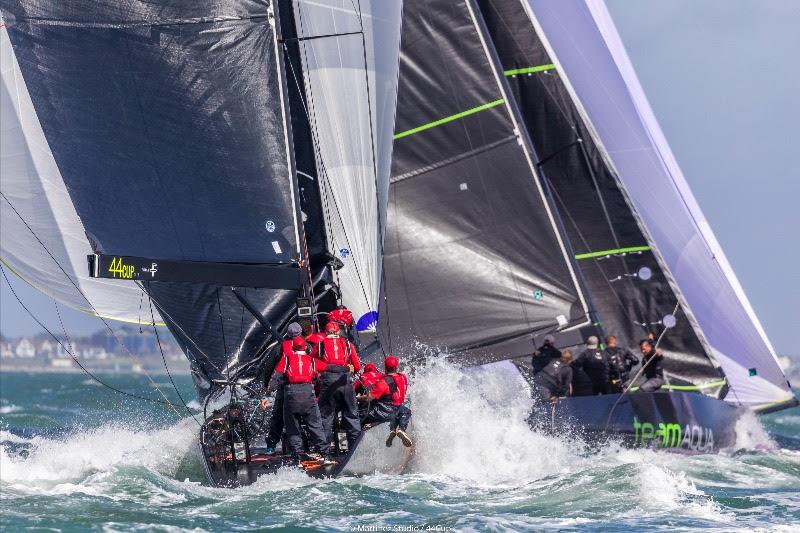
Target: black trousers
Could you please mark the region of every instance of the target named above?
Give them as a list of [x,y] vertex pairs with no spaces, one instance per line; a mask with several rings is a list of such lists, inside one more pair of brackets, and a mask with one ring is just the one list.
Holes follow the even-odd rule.
[[410,409],[404,405],[395,406],[387,402],[372,402],[369,407],[362,421],[363,425],[375,423],[389,422],[390,431],[394,431],[398,428],[404,431],[407,429],[412,414]]
[[358,414],[356,397],[352,382],[349,372],[332,372],[326,371],[321,374],[320,381],[320,388],[319,407],[324,431],[328,444],[333,441],[334,420],[337,412],[342,412],[342,426],[346,433],[348,442],[351,447],[362,430]]
[[276,388],[275,397],[270,420],[269,431],[266,440],[267,448],[274,448],[280,439],[284,428],[283,412],[285,379],[281,376],[281,381]]
[[301,429],[301,420],[305,422],[311,451],[327,452],[327,443],[325,439],[319,410],[314,393],[313,384],[290,384],[286,383],[284,391],[283,416],[289,452],[294,455],[303,451],[303,443]]

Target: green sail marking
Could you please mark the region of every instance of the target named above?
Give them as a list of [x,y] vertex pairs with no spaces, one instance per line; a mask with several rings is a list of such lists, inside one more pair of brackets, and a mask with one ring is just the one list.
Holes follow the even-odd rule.
[[499,99],[466,110],[459,113],[442,118],[419,126],[396,134],[394,135],[394,139],[399,139],[454,121],[490,108],[495,107],[504,103],[504,99]]
[[651,250],[651,246],[636,246],[634,247],[620,248],[580,254],[575,255],[575,259],[587,259],[601,257],[609,255],[638,252],[647,251]]
[[504,73],[505,76],[511,76],[534,73],[539,72],[551,70],[555,69],[555,64],[545,64],[543,65],[533,66],[514,69],[505,70]]

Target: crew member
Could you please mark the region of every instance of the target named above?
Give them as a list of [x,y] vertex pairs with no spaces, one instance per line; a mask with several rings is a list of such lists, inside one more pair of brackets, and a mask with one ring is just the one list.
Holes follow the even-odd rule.
[[372,388],[384,375],[378,371],[377,366],[373,363],[367,363],[364,367],[364,371],[358,379],[353,384],[355,392],[358,394],[367,394]]
[[592,385],[592,394],[604,394],[608,393],[610,388],[609,369],[608,361],[604,352],[600,351],[598,347],[599,339],[595,336],[590,336],[586,343],[587,349],[576,358],[573,366],[584,370],[591,381]]
[[[305,423],[309,442],[312,453],[327,453],[328,441],[326,441],[319,410],[314,393],[312,382],[318,371],[323,371],[327,368],[324,362],[314,358],[310,355],[307,342],[302,336],[297,336],[292,340],[291,351],[283,356],[276,367],[276,372],[281,373],[286,381],[284,388],[283,417],[286,431],[288,452],[297,460],[303,448],[303,441],[301,431],[301,418]],[[322,455],[314,458],[322,459]]]
[[555,337],[552,335],[546,335],[543,340],[543,344],[533,353],[532,360],[532,367],[534,374],[536,374],[545,368],[551,361],[560,359],[562,353],[554,346],[555,342]]
[[339,325],[344,337],[351,341],[358,347],[358,338],[355,331],[353,330],[354,320],[352,312],[345,305],[340,305],[327,315],[328,322],[335,322]]
[[[274,453],[277,444],[281,437],[284,427],[283,412],[285,379],[283,373],[276,373],[275,376],[276,383],[275,396],[270,422],[269,431],[266,439],[267,451],[268,455]],[[302,326],[296,322],[293,322],[288,325],[286,338],[282,341],[281,350],[282,359],[288,357],[292,352],[292,345],[295,338],[302,338]]]
[[329,322],[326,326],[326,337],[321,344],[320,358],[326,365],[326,370],[321,374],[320,385],[319,407],[328,444],[332,442],[335,416],[338,411],[342,413],[342,425],[347,435],[348,447],[351,450],[361,430],[357,407],[356,396],[352,384],[350,376],[354,371],[359,371],[361,367],[355,346],[345,338],[341,336],[340,326],[335,322]]
[[611,386],[615,392],[622,392],[629,378],[631,369],[639,363],[639,359],[627,349],[618,346],[618,341],[617,337],[613,335],[606,336],[606,347],[605,351],[609,366]]
[[650,339],[643,339],[639,344],[642,355],[642,364],[644,368],[644,374],[645,380],[639,387],[642,392],[653,392],[659,389],[665,383],[663,373],[663,354],[652,345]]
[[559,359],[551,361],[542,371],[535,375],[534,380],[540,396],[543,401],[547,401],[553,403],[560,397],[568,396],[572,394],[572,387],[573,371],[570,363],[573,358],[573,353],[569,350],[565,350]]
[[409,436],[405,433],[411,418],[411,410],[404,405],[408,384],[408,380],[405,374],[398,372],[399,362],[395,356],[388,356],[384,362],[386,375],[377,382],[367,394],[359,396],[359,402],[369,402],[369,407],[362,424],[369,424],[385,422],[389,422],[390,433],[385,446],[390,447],[395,437],[399,437],[405,447],[413,446]]

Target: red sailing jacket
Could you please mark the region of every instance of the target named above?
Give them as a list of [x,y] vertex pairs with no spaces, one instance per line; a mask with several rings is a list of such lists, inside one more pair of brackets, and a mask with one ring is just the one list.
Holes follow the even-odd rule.
[[353,385],[356,392],[361,393],[366,393],[379,381],[384,377],[384,374],[377,371],[372,371],[368,372],[364,372],[359,379],[355,381]]
[[317,332],[313,332],[306,337],[306,341],[311,344],[312,348],[311,354],[313,357],[320,358],[320,346],[322,342],[326,337],[325,333]]
[[305,352],[291,352],[282,356],[276,367],[276,372],[283,373],[290,384],[311,383],[316,373],[325,370],[326,366],[324,362],[314,358]]
[[330,312],[327,317],[329,321],[334,321],[344,325],[344,326],[348,328],[353,325],[354,319],[353,314],[349,309],[345,308],[339,308]]
[[[386,375],[376,383],[370,392],[370,396],[373,400],[386,401],[391,400],[392,405],[399,406],[404,403],[408,385],[408,380],[404,373],[397,373],[393,375]],[[393,380],[396,385],[396,389],[393,394],[387,380]]]
[[328,365],[334,365],[345,366],[349,364],[353,365],[355,371],[359,371],[361,367],[357,352],[355,346],[350,342],[344,338],[333,335],[327,337],[321,342],[322,350],[319,358]]

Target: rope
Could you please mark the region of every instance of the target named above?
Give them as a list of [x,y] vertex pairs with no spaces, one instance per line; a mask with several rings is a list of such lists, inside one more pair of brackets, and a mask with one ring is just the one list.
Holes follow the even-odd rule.
[[186,403],[174,381],[168,366],[157,328],[155,322],[152,303],[152,299],[149,297],[149,304],[151,317],[151,321],[163,363],[169,379],[178,397],[186,410],[195,422],[202,427],[202,426]]
[[[176,408],[180,406],[171,402],[142,396],[119,389],[105,382],[98,377],[86,368],[82,364],[71,350],[67,348],[61,340],[35,316],[35,315],[22,301],[14,289],[10,282],[3,266],[0,264],[0,272],[8,285],[12,293],[16,300],[25,311],[57,344],[61,346],[83,372],[93,380],[104,387],[119,394],[141,400],[171,406],[179,418],[183,417]],[[61,319],[59,312],[59,321]]]
[[[0,191],[0,195],[9,205],[14,212],[61,271],[67,279],[89,305],[92,311],[101,321],[109,331],[115,339],[117,343],[130,358],[138,363],[136,359],[119,337],[117,333],[106,320],[98,311],[79,286],[64,269],[59,262],[15,207],[5,194]],[[154,387],[162,396],[167,404],[173,405],[163,392],[158,388],[157,384],[149,374],[143,370],[143,373]]]

